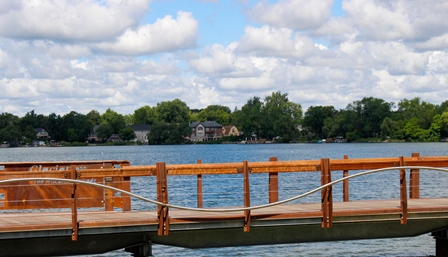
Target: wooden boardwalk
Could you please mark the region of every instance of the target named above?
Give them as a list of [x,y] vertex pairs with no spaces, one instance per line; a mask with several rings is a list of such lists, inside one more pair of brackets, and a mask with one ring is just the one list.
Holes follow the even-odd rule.
[[[436,256],[448,256],[448,198],[420,198],[420,167],[448,167],[448,157],[422,157],[415,155],[410,158],[357,159],[279,162],[224,164],[166,165],[160,162],[155,166],[132,167],[127,161],[107,161],[71,163],[24,163],[0,164],[0,207],[0,256],[53,256],[102,253],[124,248],[135,256],[151,256],[151,244],[160,244],[192,248],[298,243],[325,241],[409,237],[430,233],[436,237]],[[202,208],[202,177],[203,175],[240,174],[244,179],[240,194],[245,201],[238,211],[223,211],[237,207],[226,207],[204,211],[169,208],[167,176],[188,175],[197,176],[197,206]],[[400,198],[387,200],[349,200],[348,170],[390,168],[398,169]],[[322,181],[321,202],[295,204],[287,203],[275,204],[278,200],[278,172],[317,172]],[[158,206],[156,210],[133,210],[127,192],[131,192],[130,179],[134,176],[156,176]],[[250,173],[269,173],[269,206],[250,210]],[[331,172],[335,170],[342,170],[347,180],[343,181],[343,199],[333,202]],[[409,183],[407,183],[406,169],[409,169]],[[121,190],[119,195],[113,190]]]
[[[29,212],[27,213],[0,213],[0,238],[7,238],[7,233],[17,232],[48,231],[72,228],[72,212]],[[78,213],[79,229],[149,226],[158,224],[157,211],[134,211],[130,212],[114,211],[86,211]],[[400,203],[396,200],[375,200],[368,201],[334,202],[334,217],[340,217],[342,221],[344,217],[349,217],[353,220],[375,220],[370,216],[377,215],[389,215],[400,216]],[[255,210],[251,212],[252,219],[260,221],[272,221],[318,217],[322,217],[321,205],[314,203],[306,203],[304,204],[287,204]],[[199,229],[203,223],[219,221],[242,220],[244,216],[243,212],[202,212],[187,210],[181,210],[171,209],[170,214],[170,225],[174,228],[176,224],[196,224]],[[430,218],[437,217],[448,218],[448,198],[439,199],[411,199],[408,203],[408,213],[411,219],[415,217],[422,218],[426,216]]]

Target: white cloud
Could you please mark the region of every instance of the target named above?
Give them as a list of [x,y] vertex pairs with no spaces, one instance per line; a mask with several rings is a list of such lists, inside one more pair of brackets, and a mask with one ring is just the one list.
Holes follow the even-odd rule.
[[93,42],[113,38],[121,34],[129,27],[137,25],[139,21],[148,9],[149,5],[149,0],[129,0],[125,1],[107,0],[101,2],[89,0],[53,0],[49,1],[33,0],[22,0],[13,5],[2,5],[0,15],[0,36],[5,37],[23,39],[47,39],[59,41],[65,41],[69,40]]
[[158,19],[154,24],[149,24],[139,27],[135,30],[129,29],[116,40],[118,41],[111,43],[102,43],[96,46],[99,50],[116,54],[133,55],[142,55],[160,52],[168,52],[197,46],[196,45],[196,39],[198,27],[198,23],[193,17],[191,13],[183,12],[178,12],[177,19],[173,19],[171,16],[166,16],[162,19]]
[[[151,8],[149,0],[124,1],[118,0],[47,0],[18,1],[0,1],[0,112],[8,111],[21,115],[34,108],[38,113],[52,113],[63,114],[73,110],[85,113],[93,109],[103,111],[110,107],[123,114],[127,114],[144,105],[154,106],[159,102],[179,98],[193,108],[203,108],[212,104],[226,105],[232,109],[243,105],[253,96],[265,97],[273,91],[288,93],[290,100],[303,105],[304,109],[311,105],[331,105],[341,109],[353,101],[370,96],[396,102],[402,99],[420,96],[422,100],[440,104],[448,93],[448,24],[445,20],[448,6],[441,0],[416,1],[356,0],[343,0],[344,14],[338,17],[330,17],[331,1],[311,1],[299,0],[261,1],[248,11],[249,17],[225,17],[232,30],[241,32],[230,40],[217,26],[209,26],[210,13],[203,14],[204,6],[221,8],[225,1],[216,1],[212,4],[201,1],[193,1],[197,8]],[[211,35],[222,37],[223,42],[205,46],[196,44]],[[238,1],[242,6],[250,8],[251,1]],[[184,1],[162,2],[157,4],[182,4]],[[250,17],[251,22],[243,21]]]
[[318,49],[312,40],[307,37],[295,33],[289,29],[279,29],[266,26],[260,28],[246,27],[245,34],[242,38],[240,44],[237,49],[242,52],[264,56],[281,56],[294,57],[298,58],[314,54],[314,52]]
[[332,5],[332,1],[330,0],[311,1],[305,0],[281,0],[274,4],[271,4],[261,1],[249,12],[249,17],[258,22],[265,24],[269,24],[270,26],[288,28],[296,30],[306,30],[316,28],[323,24],[329,18]]

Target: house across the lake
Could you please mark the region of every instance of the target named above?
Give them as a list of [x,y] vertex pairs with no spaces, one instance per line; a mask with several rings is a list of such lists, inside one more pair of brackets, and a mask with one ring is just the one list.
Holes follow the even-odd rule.
[[133,129],[136,136],[136,141],[139,141],[143,143],[148,143],[148,139],[147,135],[150,131],[150,129],[151,125],[147,124],[134,124],[136,125],[132,125],[129,127]]
[[223,126],[222,129],[222,135],[225,136],[239,136],[240,134],[238,130],[235,126],[231,125],[229,126]]
[[214,121],[207,121],[203,122],[194,122],[189,125],[192,129],[190,140],[194,142],[216,140],[222,138],[222,134],[223,130],[222,125]]
[[48,132],[45,129],[41,128],[35,128],[34,131],[37,139],[39,140],[43,139],[47,139],[51,137],[49,136]]

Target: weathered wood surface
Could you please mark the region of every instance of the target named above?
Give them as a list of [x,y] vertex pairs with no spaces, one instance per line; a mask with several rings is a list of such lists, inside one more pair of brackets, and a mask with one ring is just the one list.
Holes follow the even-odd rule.
[[[71,229],[72,225],[70,212],[36,212],[32,213],[0,213],[0,233],[23,231],[30,231],[62,229]],[[108,211],[83,211],[78,212],[79,229],[88,228],[104,228],[122,226],[131,226],[154,225],[158,225],[157,210],[152,211],[134,211],[130,212]],[[371,201],[334,202],[333,213],[336,221],[338,217],[349,216],[354,219],[359,218],[361,219],[367,215],[391,214],[392,213],[400,214],[400,204],[399,200],[374,200]],[[267,220],[316,217],[322,217],[321,205],[318,203],[308,203],[304,204],[285,204],[251,211],[251,216],[253,220]],[[177,223],[204,223],[214,221],[222,221],[239,219],[244,220],[244,212],[202,212],[183,210],[170,209],[170,223],[173,225]],[[448,199],[410,199],[408,203],[408,211],[409,215],[415,214],[436,213],[448,212]],[[443,214],[448,217],[447,213]]]

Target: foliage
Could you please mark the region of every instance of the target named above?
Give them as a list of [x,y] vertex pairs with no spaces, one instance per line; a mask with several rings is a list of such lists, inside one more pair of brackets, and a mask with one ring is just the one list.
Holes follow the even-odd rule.
[[191,132],[191,129],[188,123],[175,123],[155,122],[151,127],[151,132],[147,134],[149,144],[157,145],[174,144],[180,144],[184,142],[186,136],[190,136]]
[[155,108],[155,112],[157,116],[157,121],[159,122],[172,123],[184,123],[189,121],[189,108],[186,104],[186,103],[178,99],[174,99],[176,100],[158,103],[156,107]]
[[300,105],[295,103],[289,102],[287,94],[281,94],[281,92],[273,92],[272,95],[265,98],[264,105],[261,112],[263,118],[261,121],[261,135],[269,139],[276,139],[282,142],[288,142],[298,137],[298,126],[300,125],[300,121],[302,117],[302,110]]
[[326,138],[330,130],[324,130],[325,125],[325,121],[327,118],[331,119],[335,116],[337,112],[333,106],[310,106],[305,113],[303,121],[303,125],[306,130],[313,135],[318,138]]
[[152,125],[155,121],[156,120],[155,109],[150,107],[150,106],[145,105],[145,106],[139,108],[134,111],[133,118],[132,120],[133,124],[148,124]]
[[114,130],[112,126],[109,124],[100,124],[96,131],[97,135],[97,137],[103,139],[103,140],[107,140],[113,133],[114,135]]
[[343,136],[347,141],[381,141],[387,138],[392,141],[438,141],[448,137],[448,100],[437,105],[423,101],[418,97],[399,101],[396,110],[393,104],[378,98],[366,97],[348,104],[346,108],[337,110],[332,106],[310,106],[302,117],[302,105],[289,101],[287,93],[273,92],[262,100],[257,96],[251,97],[241,109],[235,108],[233,112],[228,107],[220,105],[211,105],[203,109],[189,109],[185,102],[178,99],[159,103],[155,107],[145,106],[138,108],[133,114],[122,115],[108,108],[102,115],[94,109],[86,115],[73,111],[62,116],[54,113],[47,115],[37,114],[33,109],[20,118],[10,113],[0,113],[0,142],[6,141],[13,145],[28,143],[37,138],[33,129],[42,128],[48,132],[52,140],[60,142],[64,141],[71,145],[84,145],[94,126],[99,125],[96,132],[99,138],[107,139],[113,134],[119,134],[122,139],[129,140],[135,138],[135,133],[127,126],[131,124],[152,124],[149,140],[151,144],[182,144],[191,133],[189,122],[213,120],[223,125],[236,125],[242,135],[238,137],[224,138],[217,143],[238,141],[249,137],[264,138],[278,142],[288,142],[300,140],[316,140],[329,137]]
[[228,107],[220,105],[211,105],[206,108],[200,111],[197,115],[197,120],[194,121],[215,121],[220,124],[224,126],[229,125],[230,123],[230,115],[231,111]]
[[126,127],[126,123],[125,118],[124,116],[108,108],[101,116],[101,124],[108,124],[112,127],[113,131],[114,134],[118,134],[120,130],[124,129]]
[[120,138],[125,141],[128,141],[136,138],[136,137],[135,133],[133,129],[129,127],[125,127],[127,128],[122,129],[119,133]]

